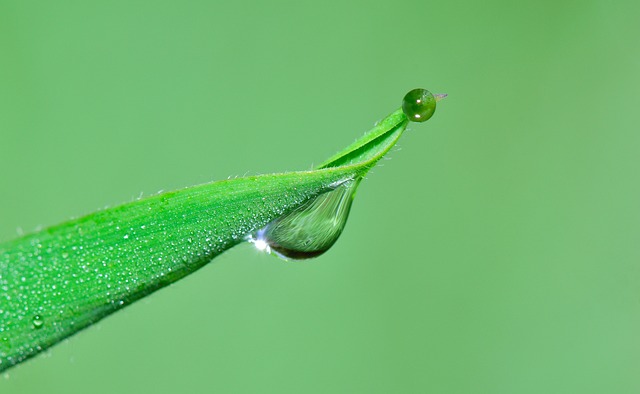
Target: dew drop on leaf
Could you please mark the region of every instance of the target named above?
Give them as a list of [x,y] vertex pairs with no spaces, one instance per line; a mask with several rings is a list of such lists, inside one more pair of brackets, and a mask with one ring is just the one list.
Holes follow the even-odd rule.
[[37,329],[38,329],[42,328],[44,324],[44,319],[39,315],[35,315],[32,322],[34,328]]
[[412,90],[405,95],[403,99],[402,106],[403,111],[409,120],[416,122],[423,122],[431,118],[435,111],[436,107],[436,98],[429,90],[418,88]]
[[360,179],[348,181],[339,185],[333,190],[322,194],[307,202],[295,210],[276,219],[250,237],[250,239],[258,249],[273,253],[285,259],[293,259],[297,260],[317,257],[331,248],[340,236],[346,224],[354,194],[360,181]]
[[9,338],[5,337],[0,337],[0,363],[6,354],[11,348],[9,340]]

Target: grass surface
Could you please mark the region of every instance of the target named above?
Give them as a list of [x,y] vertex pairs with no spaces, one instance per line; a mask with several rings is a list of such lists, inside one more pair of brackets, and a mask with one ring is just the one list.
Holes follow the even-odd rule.
[[345,181],[362,177],[394,145],[405,129],[408,121],[402,111],[398,110],[383,120],[368,133],[321,165],[317,170],[240,178],[201,185],[161,194],[104,210],[27,235],[0,245],[0,371],[6,369],[30,357],[125,306],[195,271],[226,250],[244,241],[247,235]]

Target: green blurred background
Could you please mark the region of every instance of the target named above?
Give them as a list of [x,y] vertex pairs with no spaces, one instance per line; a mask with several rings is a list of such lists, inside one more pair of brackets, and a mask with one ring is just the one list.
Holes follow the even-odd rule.
[[316,260],[286,263],[242,244],[200,271],[114,315],[0,377],[0,393],[218,392],[227,393],[640,393],[640,209],[639,154],[640,28],[637,1],[447,1],[287,2],[55,1],[0,0],[0,241],[15,237],[17,228],[28,231],[154,192],[237,176],[310,168],[358,137],[376,121],[398,107],[405,92],[418,86],[450,94],[427,124],[412,126],[394,153],[361,186],[345,233],[332,250]]

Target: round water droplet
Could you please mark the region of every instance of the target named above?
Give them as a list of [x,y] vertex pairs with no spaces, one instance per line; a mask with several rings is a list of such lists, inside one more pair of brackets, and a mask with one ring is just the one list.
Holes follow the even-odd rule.
[[426,89],[416,88],[407,93],[403,99],[402,106],[403,111],[409,120],[416,122],[423,122],[431,118],[435,111],[436,107],[436,99],[432,93]]
[[33,327],[36,329],[38,329],[42,328],[44,324],[44,320],[43,319],[40,315],[35,315],[32,322],[33,323]]

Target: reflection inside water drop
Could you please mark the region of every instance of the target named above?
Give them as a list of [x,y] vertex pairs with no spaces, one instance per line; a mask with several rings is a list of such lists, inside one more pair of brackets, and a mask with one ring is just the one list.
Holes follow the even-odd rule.
[[340,183],[334,190],[321,194],[295,210],[276,219],[250,237],[250,241],[260,250],[272,252],[285,259],[306,259],[316,257],[330,249],[342,233],[347,220],[355,192],[361,179],[356,179]]

